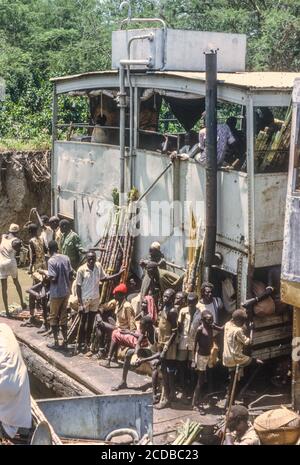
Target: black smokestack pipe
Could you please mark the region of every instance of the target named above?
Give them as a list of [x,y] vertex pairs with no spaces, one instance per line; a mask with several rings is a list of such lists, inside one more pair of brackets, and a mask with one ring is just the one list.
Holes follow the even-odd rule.
[[217,224],[217,52],[212,50],[205,54],[206,68],[206,87],[205,108],[206,144],[206,228],[204,254],[205,276],[205,280],[209,280],[210,268],[215,262],[215,256]]

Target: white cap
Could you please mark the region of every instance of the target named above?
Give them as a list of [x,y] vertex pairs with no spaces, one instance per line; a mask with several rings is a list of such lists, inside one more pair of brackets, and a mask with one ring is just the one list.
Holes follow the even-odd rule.
[[156,249],[160,250],[161,244],[158,242],[153,242],[150,247],[152,249]]
[[19,232],[20,228],[19,229],[19,225],[15,224],[12,223],[9,228],[9,232],[12,233],[14,233]]

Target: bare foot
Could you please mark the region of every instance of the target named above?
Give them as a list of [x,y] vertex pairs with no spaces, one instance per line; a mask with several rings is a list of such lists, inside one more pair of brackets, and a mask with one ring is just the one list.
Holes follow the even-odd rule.
[[163,401],[162,401],[156,405],[154,405],[154,408],[158,410],[165,409],[163,408],[171,407],[171,404],[169,400],[165,400]]
[[115,386],[111,388],[111,391],[116,391],[124,389],[127,389],[128,388],[127,383],[123,382],[119,383],[121,384]]
[[111,361],[109,360],[105,361],[104,363],[100,362],[99,365],[106,368],[111,368],[111,363],[110,365]]
[[160,399],[160,395],[153,395],[153,405],[155,405],[159,403]]

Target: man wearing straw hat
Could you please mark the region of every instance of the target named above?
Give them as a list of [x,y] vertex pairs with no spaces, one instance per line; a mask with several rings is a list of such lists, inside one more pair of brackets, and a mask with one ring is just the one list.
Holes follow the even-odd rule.
[[0,275],[3,301],[7,317],[9,317],[8,299],[7,290],[7,280],[9,276],[11,276],[19,296],[22,309],[26,309],[26,304],[23,299],[22,290],[18,278],[16,255],[20,252],[21,246],[21,241],[18,237],[19,230],[19,226],[16,224],[11,224],[9,228],[8,234],[3,234],[1,239],[0,250]]

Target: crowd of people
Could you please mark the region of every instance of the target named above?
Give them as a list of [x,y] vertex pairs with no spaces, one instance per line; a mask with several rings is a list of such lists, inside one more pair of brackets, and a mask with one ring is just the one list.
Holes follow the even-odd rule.
[[[214,367],[221,362],[228,370],[231,383],[237,365],[240,369],[259,362],[244,353],[244,349],[251,344],[251,339],[246,333],[247,314],[245,310],[237,309],[229,316],[224,310],[222,300],[214,295],[214,285],[208,282],[202,283],[200,297],[196,292],[183,292],[183,277],[167,270],[166,261],[157,241],[151,245],[148,257],[140,262],[143,272],[143,278],[139,290],[133,278],[127,283],[119,282],[124,269],[113,275],[106,275],[97,257],[95,250],[84,250],[79,237],[72,229],[69,220],[42,216],[43,227],[40,235],[38,226],[32,222],[27,227],[29,238],[29,271],[34,283],[28,291],[30,317],[22,325],[37,327],[36,308],[42,309],[43,324],[38,331],[53,335],[53,342],[47,346],[55,350],[69,350],[68,329],[75,316],[79,314],[76,341],[77,350],[88,355],[96,354],[102,365],[109,369],[120,356],[124,359],[122,379],[112,390],[127,389],[127,377],[129,369],[148,363],[152,369],[153,399],[157,409],[164,408],[176,403],[180,392],[182,402],[191,404],[194,409],[203,410],[204,384],[208,381],[209,391],[213,388]],[[0,273],[3,297],[7,316],[9,316],[6,290],[8,277],[12,276],[20,296],[22,308],[26,307],[18,280],[16,258],[21,242],[18,238],[19,227],[11,224],[8,234],[3,235],[0,247]],[[114,280],[113,299],[100,305],[100,287],[107,280]]]

